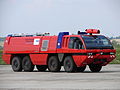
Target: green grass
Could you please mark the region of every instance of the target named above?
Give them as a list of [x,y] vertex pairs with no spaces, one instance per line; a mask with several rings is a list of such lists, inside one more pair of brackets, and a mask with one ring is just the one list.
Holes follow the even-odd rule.
[[120,47],[117,47],[116,50],[116,58],[110,63],[113,64],[120,64]]
[[0,50],[0,63],[1,65],[5,65],[5,63],[2,59],[2,50]]

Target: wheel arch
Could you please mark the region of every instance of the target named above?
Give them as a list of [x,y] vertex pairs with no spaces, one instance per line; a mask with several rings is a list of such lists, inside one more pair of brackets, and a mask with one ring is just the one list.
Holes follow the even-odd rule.
[[46,61],[47,65],[48,65],[48,61],[51,56],[57,56],[59,54],[55,53],[49,53]]
[[10,64],[12,64],[12,59],[17,56],[18,58],[19,56],[22,60],[24,58],[22,57],[29,56],[29,54],[12,54],[10,60]]
[[48,63],[48,61],[51,56],[57,56],[61,64],[63,65],[64,60],[66,56],[71,56],[72,58],[72,54],[68,53],[52,53],[48,54],[47,60],[47,65]]
[[70,53],[64,53],[63,57],[61,58],[63,59],[59,59],[62,65],[63,65],[63,64],[65,57],[70,56],[72,57],[72,54]]

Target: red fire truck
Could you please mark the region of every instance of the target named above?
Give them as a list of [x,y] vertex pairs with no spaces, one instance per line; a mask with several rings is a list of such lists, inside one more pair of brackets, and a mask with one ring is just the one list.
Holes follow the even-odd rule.
[[4,43],[3,57],[2,57],[4,61],[8,64],[11,64],[13,71],[29,71],[29,72],[34,70],[34,67],[35,65],[39,72],[40,71],[45,71],[48,67],[48,70],[52,72],[56,72],[60,71],[61,67],[62,66],[63,66],[66,72],[83,72],[85,69],[87,65],[88,65],[91,71],[94,72],[99,72],[103,66],[107,65],[110,62],[116,57],[115,55],[116,51],[113,47],[109,40],[109,39],[102,35],[96,35],[100,33],[100,31],[96,29],[86,29],[86,32],[80,32],[79,30],[77,35],[69,35],[69,32],[60,32],[58,36],[48,36],[40,35],[34,36],[30,35],[18,36],[8,35]]

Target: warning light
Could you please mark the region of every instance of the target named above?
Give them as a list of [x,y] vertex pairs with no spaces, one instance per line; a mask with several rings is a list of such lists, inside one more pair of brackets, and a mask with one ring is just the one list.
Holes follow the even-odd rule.
[[90,35],[95,34],[99,34],[100,32],[100,30],[96,29],[86,29],[86,31],[85,29],[86,33],[90,33]]

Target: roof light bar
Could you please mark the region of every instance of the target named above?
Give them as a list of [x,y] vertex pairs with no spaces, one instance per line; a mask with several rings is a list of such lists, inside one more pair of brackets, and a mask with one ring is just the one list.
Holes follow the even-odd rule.
[[85,30],[87,34],[88,32],[90,35],[95,34],[100,34],[100,30],[96,29],[87,29]]

